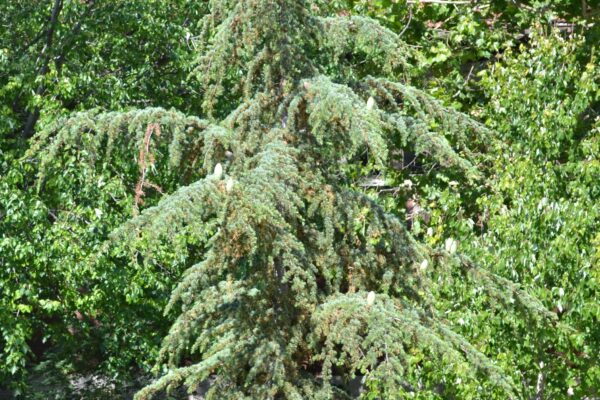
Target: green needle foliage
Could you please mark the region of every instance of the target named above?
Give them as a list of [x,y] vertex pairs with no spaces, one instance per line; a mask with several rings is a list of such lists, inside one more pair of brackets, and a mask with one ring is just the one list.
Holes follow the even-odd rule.
[[471,180],[479,178],[467,145],[472,137],[486,137],[488,130],[410,85],[410,60],[416,57],[395,33],[366,18],[317,16],[313,2],[294,0],[212,0],[195,45],[199,52],[194,71],[206,120],[159,108],[118,113],[82,112],[48,125],[36,136],[26,157],[37,161],[40,189],[47,185],[65,162],[77,162],[83,175],[106,174],[136,187],[130,219],[111,233],[111,239],[87,262],[101,266],[129,262],[146,271],[163,262],[165,245],[184,258],[187,269],[173,292],[165,312],[178,315],[163,342],[158,365],[165,375],[136,394],[138,400],[149,399],[164,391],[184,385],[191,390],[210,379],[209,399],[330,399],[350,396],[336,378],[347,380],[360,375],[386,399],[427,392],[434,396],[512,396],[517,389],[510,376],[465,339],[454,332],[436,309],[431,285],[457,269],[481,285],[504,307],[514,305],[545,315],[538,303],[508,283],[447,252],[436,253],[416,242],[402,220],[355,186],[357,165],[362,179],[391,172],[395,151],[409,151]]

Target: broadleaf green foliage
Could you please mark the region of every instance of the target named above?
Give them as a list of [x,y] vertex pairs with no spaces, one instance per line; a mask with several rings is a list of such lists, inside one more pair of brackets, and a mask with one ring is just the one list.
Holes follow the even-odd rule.
[[118,4],[107,1],[71,1],[58,0],[49,2],[29,2],[7,1],[0,4],[0,24],[3,28],[0,33],[0,97],[2,104],[0,115],[0,137],[4,140],[22,136],[30,115],[37,110],[43,122],[52,119],[56,114],[102,106],[112,110],[121,109],[124,105],[177,107],[181,110],[199,109],[185,99],[190,98],[185,83],[191,59],[193,40],[197,34],[196,22],[205,12],[206,6],[198,2],[183,0],[165,2],[157,1],[125,1]]
[[[458,179],[445,190],[430,188],[420,195],[427,200],[432,216],[431,230],[424,237],[432,246],[450,236],[460,240],[460,248],[491,271],[518,283],[558,316],[558,324],[532,329],[537,323],[497,309],[494,315],[488,313],[489,303],[478,299],[470,284],[446,285],[441,290],[449,298],[446,304],[450,319],[461,328],[461,332],[479,340],[486,354],[497,354],[523,371],[524,397],[546,396],[550,398],[564,398],[570,393],[578,397],[596,396],[599,376],[597,369],[598,333],[596,328],[598,285],[598,191],[594,176],[598,176],[598,121],[598,66],[583,36],[566,34],[537,26],[532,32],[531,43],[507,52],[481,76],[480,83],[488,99],[473,112],[485,117],[492,130],[489,153],[492,157],[479,168],[486,177],[484,188],[476,188]],[[457,301],[455,296],[462,292],[462,301]]]
[[[39,118],[32,131],[51,131],[60,115],[101,106],[118,111],[132,105],[159,105],[189,110],[195,107],[188,99],[185,82],[194,54],[192,40],[197,35],[195,22],[205,13],[206,6],[196,1],[148,2],[127,1],[116,3],[103,1],[9,2],[0,4],[0,261],[2,268],[0,275],[0,386],[15,388],[15,394],[22,392],[25,377],[40,360],[47,365],[61,365],[63,371],[85,372],[91,369],[112,376],[122,377],[130,372],[149,369],[169,321],[159,316],[181,266],[179,256],[164,247],[154,251],[165,258],[151,269],[122,267],[131,260],[116,262],[108,258],[91,270],[86,259],[98,252],[110,232],[134,213],[135,186],[139,181],[139,166],[133,161],[141,148],[136,142],[123,143],[124,136],[120,134],[110,165],[101,161],[112,130],[128,129],[121,125],[129,123],[133,135],[148,128],[143,114],[135,114],[141,124],[137,127],[129,114],[103,114],[94,120],[107,136],[95,143],[91,134],[83,143],[78,136],[68,147],[82,145],[87,148],[80,154],[60,148],[52,162],[40,168],[24,133],[29,119],[39,111]],[[143,199],[150,206],[160,194],[155,190],[170,191],[188,178],[161,167],[149,169],[149,183],[155,183],[157,188],[147,187]],[[80,127],[94,128],[89,122],[100,114],[100,110],[81,114]],[[147,113],[157,122],[174,114],[164,111],[162,117],[151,109]],[[82,164],[84,153],[91,157]],[[31,156],[22,157],[28,148]]]
[[600,346],[597,325],[600,310],[596,300],[599,294],[597,237],[600,220],[599,191],[595,177],[599,176],[597,103],[598,99],[598,60],[584,56],[585,45],[581,36],[565,40],[555,32],[545,34],[538,30],[533,37],[531,47],[516,54],[509,54],[484,77],[483,84],[490,96],[489,119],[491,124],[499,134],[499,156],[495,163],[496,172],[492,182],[495,190],[480,201],[489,213],[487,231],[476,245],[492,250],[482,259],[493,266],[493,270],[523,284],[559,316],[560,324],[536,355],[536,362],[544,362],[547,385],[545,393],[550,397],[563,397],[570,387],[577,396],[596,395],[600,379],[596,354]]

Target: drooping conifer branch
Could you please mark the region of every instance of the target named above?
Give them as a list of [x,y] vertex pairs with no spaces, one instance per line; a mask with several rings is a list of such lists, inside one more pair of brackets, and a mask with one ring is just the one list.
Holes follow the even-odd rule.
[[[343,164],[361,165],[384,174],[389,170],[388,152],[407,149],[441,164],[477,176],[467,148],[468,132],[485,134],[485,128],[399,79],[411,55],[397,36],[367,18],[323,19],[311,15],[309,1],[287,0],[211,0],[211,12],[203,22],[204,32],[194,75],[198,78],[208,121],[157,108],[120,113],[84,112],[58,122],[38,135],[29,156],[39,160],[42,181],[62,152],[73,152],[90,164],[116,168],[109,163],[115,151],[132,155],[153,153],[155,164],[166,168],[170,175],[190,178],[112,233],[106,251],[116,243],[134,251],[185,237],[204,240],[204,252],[194,255],[173,294],[166,311],[179,314],[162,345],[160,363],[168,372],[135,396],[138,400],[149,399],[167,389],[183,384],[192,389],[210,376],[212,383],[208,399],[335,398],[342,390],[333,386],[334,371],[346,378],[358,374],[389,379],[388,396],[395,396],[426,376],[410,356],[417,354],[451,378],[454,368],[470,379],[481,379],[509,393],[513,385],[490,360],[448,327],[435,309],[430,288],[430,275],[419,272],[418,265],[433,258],[428,247],[418,244],[398,217],[384,211],[377,201],[351,187],[351,174]],[[375,67],[368,75],[351,63],[352,57],[369,61]],[[128,169],[138,183],[139,160],[118,168]],[[498,282],[482,275],[482,284],[499,286]],[[148,135],[149,127],[160,127],[161,135]],[[422,390],[431,390],[435,382],[422,383]],[[153,254],[145,254],[145,262],[151,262]],[[528,307],[533,300],[523,297]]]

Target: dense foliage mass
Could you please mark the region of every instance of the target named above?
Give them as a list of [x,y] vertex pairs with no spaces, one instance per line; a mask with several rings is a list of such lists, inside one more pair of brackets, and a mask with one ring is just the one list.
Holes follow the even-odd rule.
[[596,6],[585,1],[461,2],[271,0],[73,1],[55,0],[48,3],[8,1],[0,4],[0,247],[0,396],[31,398],[124,398],[151,399],[199,389],[212,399],[341,399],[345,398],[492,399],[596,398],[600,385],[600,185],[599,67],[594,55]]

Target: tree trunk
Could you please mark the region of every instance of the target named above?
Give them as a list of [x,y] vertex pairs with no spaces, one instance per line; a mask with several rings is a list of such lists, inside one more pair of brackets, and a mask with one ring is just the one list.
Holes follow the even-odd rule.
[[[58,22],[58,18],[63,6],[63,0],[55,0],[52,10],[48,28],[46,35],[46,42],[42,50],[41,55],[43,59],[42,65],[37,75],[38,76],[43,76],[48,73],[51,54],[51,50],[55,29]],[[40,115],[40,110],[38,106],[33,111],[29,112],[23,131],[22,135],[24,139],[28,139],[33,135],[36,123]],[[35,92],[36,96],[42,95],[45,90],[44,82],[40,83]]]

